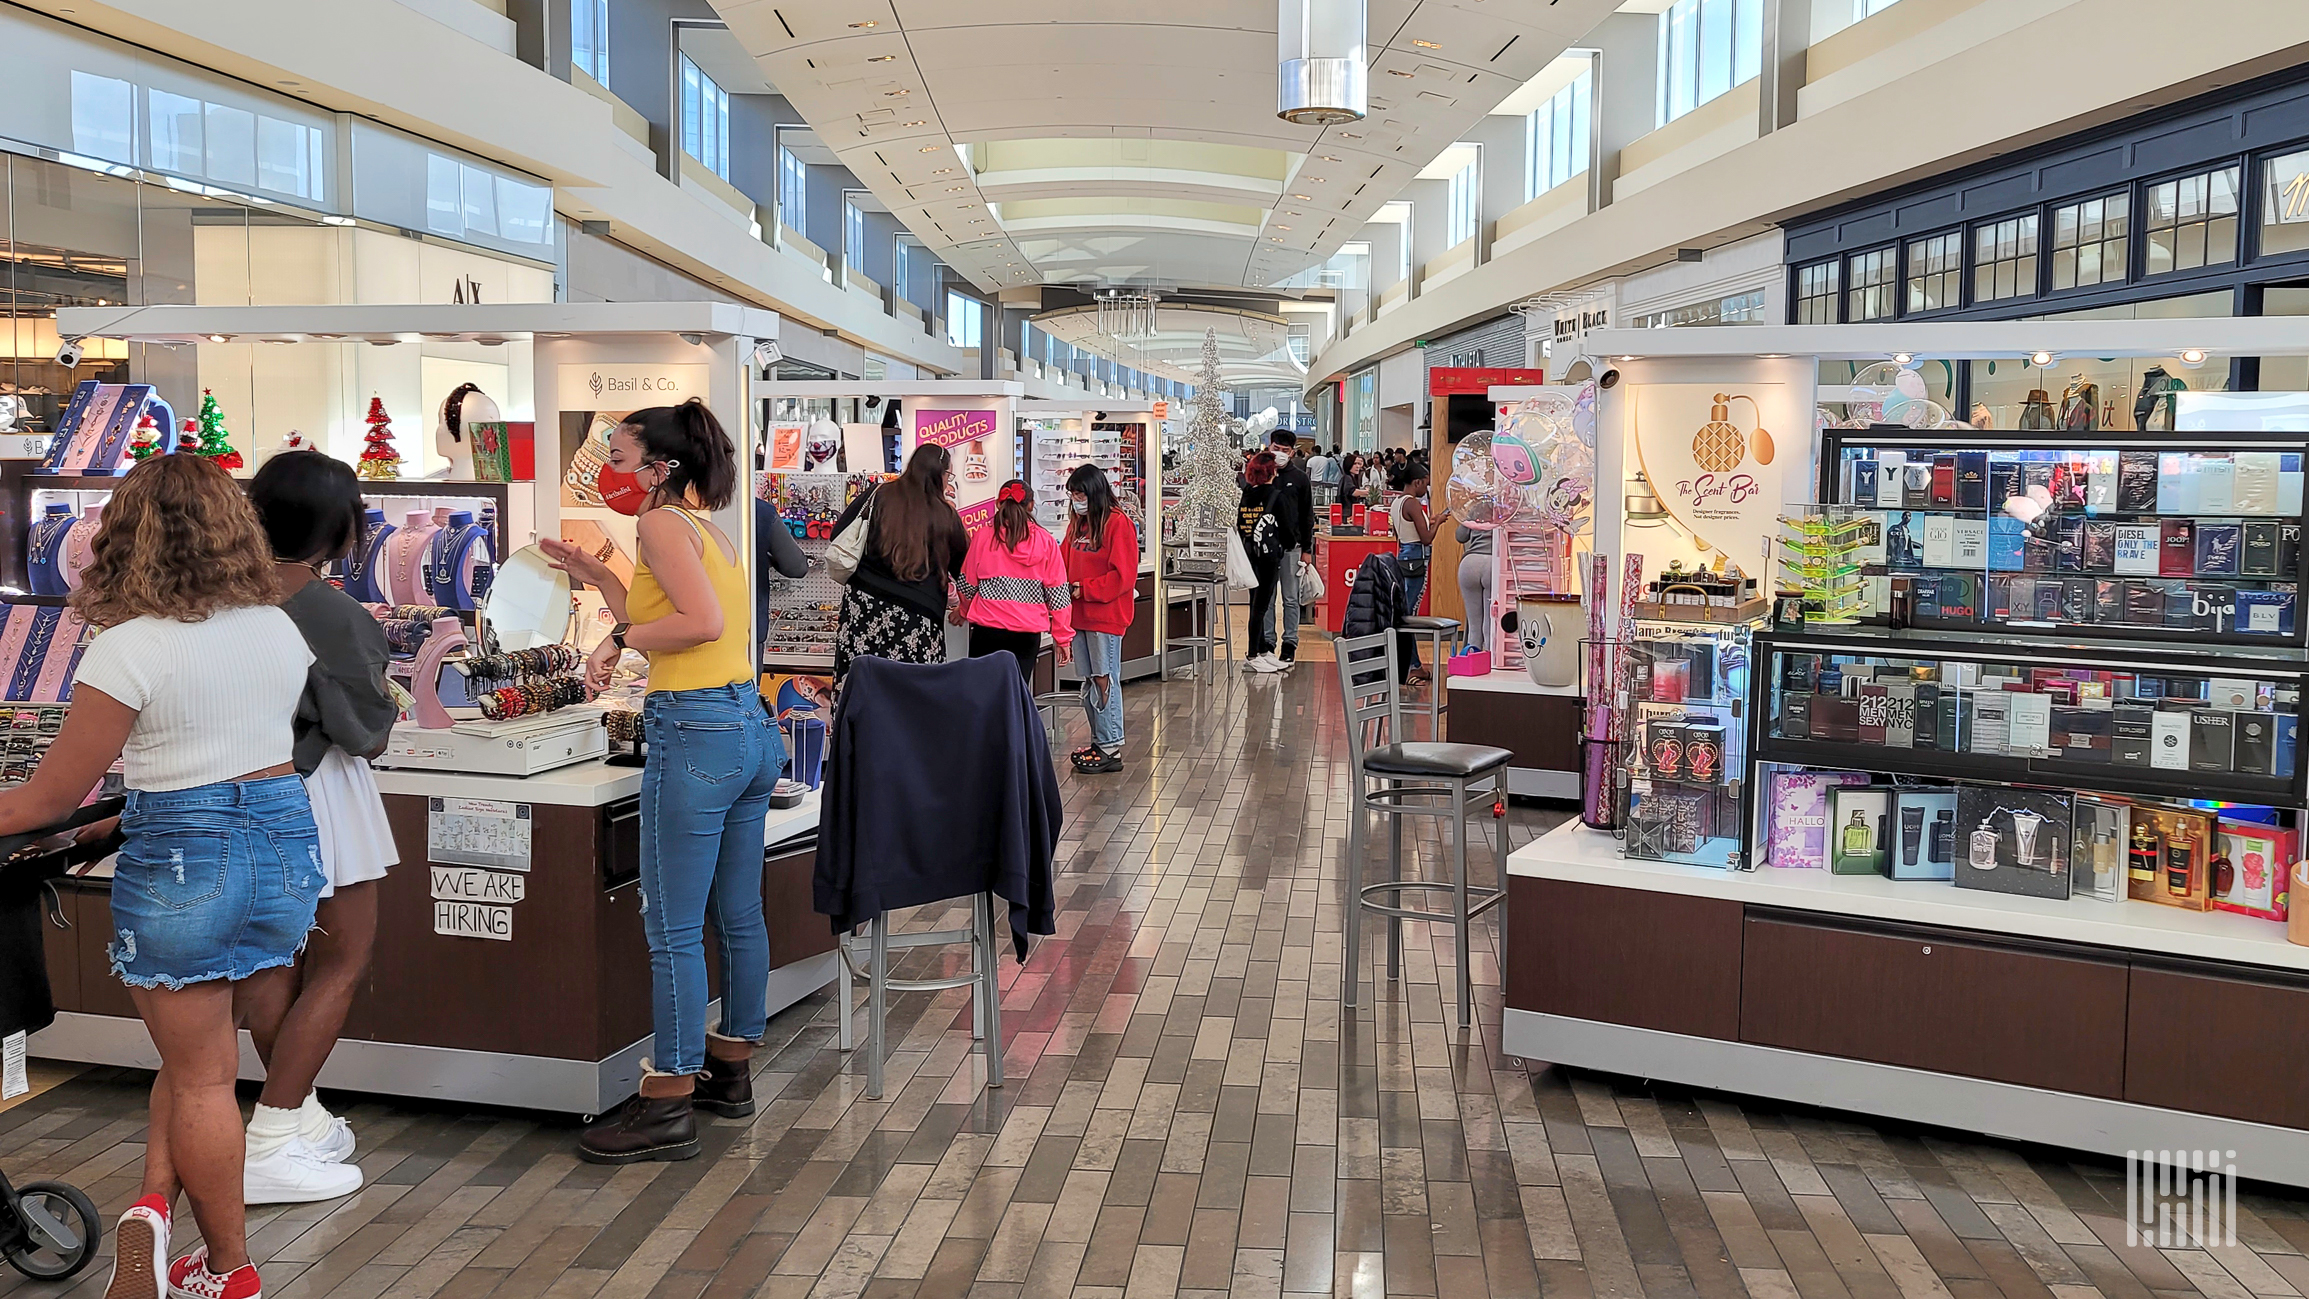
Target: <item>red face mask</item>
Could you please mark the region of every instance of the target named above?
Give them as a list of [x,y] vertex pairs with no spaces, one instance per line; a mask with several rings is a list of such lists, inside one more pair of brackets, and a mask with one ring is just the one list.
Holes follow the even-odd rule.
[[628,516],[637,516],[649,494],[638,483],[635,475],[619,470],[612,465],[604,463],[596,474],[596,487],[606,506],[616,512]]

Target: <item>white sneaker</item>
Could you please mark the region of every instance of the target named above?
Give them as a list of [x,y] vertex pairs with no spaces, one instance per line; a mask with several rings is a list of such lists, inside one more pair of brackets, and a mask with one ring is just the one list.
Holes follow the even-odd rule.
[[263,1155],[247,1159],[244,1165],[244,1203],[251,1205],[314,1202],[342,1197],[360,1189],[364,1177],[357,1165],[328,1162],[299,1136]]
[[1285,664],[1273,654],[1269,653],[1255,658],[1252,662],[1255,669],[1259,672],[1273,674],[1284,672],[1288,670]]
[[301,1128],[299,1135],[314,1156],[327,1163],[343,1163],[350,1159],[355,1150],[356,1140],[348,1121],[332,1114],[318,1138]]

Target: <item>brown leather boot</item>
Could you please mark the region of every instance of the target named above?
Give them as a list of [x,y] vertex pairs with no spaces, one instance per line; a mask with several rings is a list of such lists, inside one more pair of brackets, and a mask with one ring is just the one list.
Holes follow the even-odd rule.
[[696,1108],[726,1118],[740,1118],[752,1115],[756,1107],[752,1094],[750,1061],[756,1044],[740,1039],[729,1038],[708,1032],[705,1069],[697,1078],[692,1101]]
[[657,1073],[645,1064],[638,1094],[588,1128],[579,1141],[579,1158],[592,1163],[619,1164],[647,1161],[678,1161],[693,1157],[699,1152],[699,1140],[691,1103],[695,1076]]

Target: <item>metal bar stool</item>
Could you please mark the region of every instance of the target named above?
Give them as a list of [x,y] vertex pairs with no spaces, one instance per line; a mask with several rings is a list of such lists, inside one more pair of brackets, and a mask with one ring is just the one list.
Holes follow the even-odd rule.
[[[1353,788],[1345,871],[1348,888],[1345,928],[1343,1005],[1353,1009],[1359,984],[1359,946],[1364,912],[1387,916],[1387,977],[1401,977],[1401,922],[1410,919],[1454,928],[1458,969],[1458,1023],[1463,1032],[1473,1024],[1470,942],[1472,920],[1505,899],[1504,887],[1469,886],[1467,868],[1470,811],[1477,810],[1489,821],[1492,804],[1504,798],[1510,751],[1481,745],[1398,741],[1403,716],[1398,685],[1399,647],[1393,630],[1364,637],[1335,639],[1343,705],[1349,730]],[[1453,874],[1449,882],[1402,878],[1402,819],[1416,814],[1452,822]],[[1389,817],[1389,873],[1386,882],[1364,885],[1363,832],[1366,811]],[[1400,905],[1405,890],[1445,890],[1453,897],[1449,912]],[[1507,852],[1504,823],[1494,823],[1495,856],[1503,876]],[[1385,894],[1390,904],[1368,900]]]
[[[1165,578],[1165,587],[1176,587],[1188,593],[1199,635],[1168,637],[1167,647],[1190,647],[1195,651],[1194,663],[1198,671],[1205,664],[1211,664],[1213,678],[1217,676],[1217,663],[1233,658],[1230,622],[1226,615],[1224,578],[1193,575],[1176,575]],[[1162,677],[1169,679],[1171,672],[1166,651]]]
[[1034,695],[1034,702],[1045,730],[1049,750],[1054,755],[1064,752],[1068,736],[1068,730],[1062,718],[1065,710],[1079,710],[1081,697],[1075,692],[1060,690]]
[[[970,928],[891,935],[886,913],[866,922],[867,935],[845,934],[839,941],[837,1047],[846,1052],[854,1047],[852,978],[863,977],[867,983],[866,1009],[868,1025],[866,1098],[878,1101],[883,1095],[887,992],[936,991],[965,986],[972,987],[972,1031],[987,1059],[988,1087],[1002,1087],[1003,1075],[998,978],[999,908],[1009,905],[991,893],[973,895]],[[889,950],[970,943],[972,968],[969,974],[940,979],[896,980],[887,976]]]
[[1448,673],[1449,646],[1459,640],[1464,626],[1460,621],[1448,618],[1413,615],[1402,619],[1401,631],[1429,643],[1432,668],[1425,711],[1429,721],[1428,738],[1432,741],[1443,741],[1442,715],[1449,710],[1445,698],[1445,684]]

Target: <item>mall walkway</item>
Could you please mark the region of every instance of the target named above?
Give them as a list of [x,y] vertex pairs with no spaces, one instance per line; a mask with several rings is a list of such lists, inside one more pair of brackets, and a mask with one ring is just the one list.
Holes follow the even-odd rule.
[[[686,1163],[611,1169],[577,1163],[568,1120],[376,1102],[351,1106],[370,1186],[344,1202],[256,1212],[250,1225],[270,1299],[739,1299],[814,1296],[1146,1296],[1201,1293],[1701,1299],[2222,1299],[2309,1294],[2309,1198],[2246,1193],[2237,1249],[2161,1252],[2124,1246],[2122,1168],[2114,1162],[1523,1064],[1497,1055],[1498,979],[1492,933],[1478,941],[1483,1030],[1464,1046],[1443,1026],[1450,937],[1413,931],[1406,979],[1349,1023],[1339,1015],[1339,847],[1345,831],[1343,730],[1328,664],[1286,678],[1135,686],[1128,691],[1131,767],[1118,778],[1065,777],[1070,810],[1059,880],[1061,934],[1006,976],[1009,1087],[982,1092],[958,993],[896,999],[889,1099],[867,1103],[819,997],[779,1018],[757,1085],[766,1102],[751,1122],[707,1121],[704,1156]],[[147,1076],[96,1070],[0,1114],[0,1161],[14,1179],[67,1175],[115,1214],[134,1198]],[[1518,843],[1561,817],[1518,807],[1511,818]],[[59,1294],[4,1273],[0,1297]],[[69,1294],[96,1299],[108,1270],[97,1266]]]

